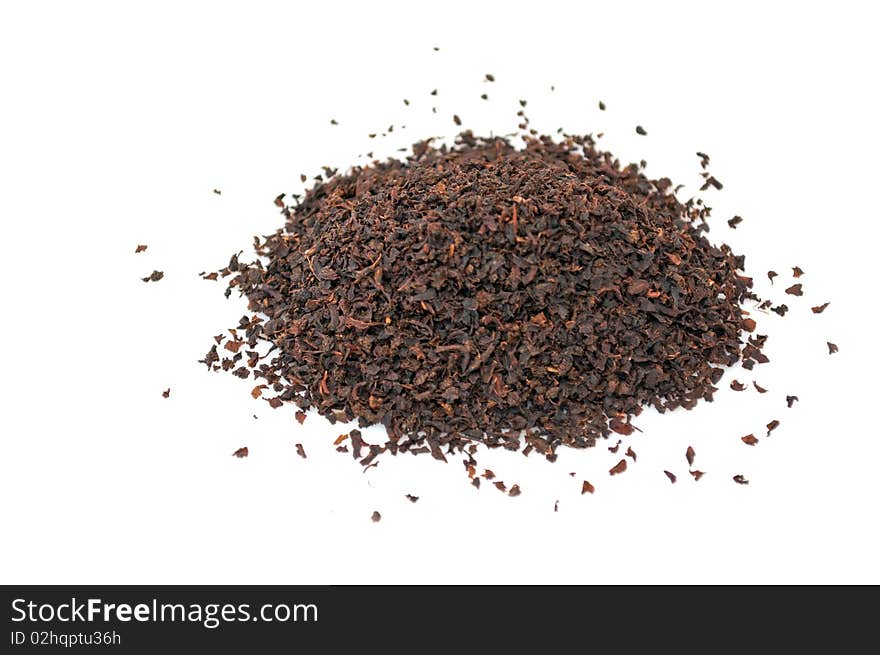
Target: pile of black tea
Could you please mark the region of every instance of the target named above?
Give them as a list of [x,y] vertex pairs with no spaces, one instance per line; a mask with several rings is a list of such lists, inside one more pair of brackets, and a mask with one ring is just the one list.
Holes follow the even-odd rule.
[[353,444],[355,458],[368,446],[367,464],[381,452],[428,453],[441,459],[476,442],[513,449],[536,450],[552,458],[557,446],[590,447],[600,435],[632,433],[631,419],[649,405],[661,412],[711,399],[725,368],[742,361],[747,368],[764,361],[762,336],[748,337],[755,327],[742,302],[755,299],[742,257],[706,239],[708,209],[698,201],[679,202],[669,179],[648,179],[639,165],[622,166],[590,137],[525,135],[523,148],[504,138],[481,138],[463,131],[452,144],[417,143],[406,160],[385,160],[321,179],[292,207],[277,198],[286,222],[275,233],[254,242],[260,259],[245,264],[235,255],[220,275],[229,278],[229,288],[247,296],[250,311],[218,354],[221,336],[202,362],[258,382],[252,393],[277,407],[288,401],[305,410],[312,407],[331,420],[385,425],[390,439],[384,446]]

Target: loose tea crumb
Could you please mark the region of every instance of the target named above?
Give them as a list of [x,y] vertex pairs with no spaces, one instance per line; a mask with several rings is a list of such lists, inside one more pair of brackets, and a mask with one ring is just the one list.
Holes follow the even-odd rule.
[[839,349],[837,345],[831,342],[826,342],[827,344],[829,354],[833,354],[838,353]]
[[373,511],[371,518],[372,522],[377,523],[381,520],[382,516],[381,515],[378,511]]
[[730,228],[734,229],[743,221],[742,217],[738,216],[735,216],[730,219],[727,222]]
[[581,495],[588,493],[593,494],[595,491],[595,487],[588,481],[584,480],[582,484],[582,488]]
[[143,282],[156,282],[164,278],[164,272],[160,271],[154,270],[150,275],[143,278],[142,279]]
[[791,268],[793,272],[792,274],[794,278],[798,278],[804,274],[804,272],[800,267],[796,266],[795,266]]
[[302,425],[306,419],[307,417],[306,413],[302,411],[296,411],[295,414],[295,418],[300,425]]
[[736,474],[738,475],[734,475],[732,479],[738,484],[743,485],[748,485],[749,481],[742,475],[740,474]]
[[693,477],[695,481],[698,481],[706,474],[702,471],[698,470],[691,470],[690,473]]
[[146,245],[141,244],[137,245],[135,250],[135,254],[140,253],[146,251],[148,247],[147,245]]
[[772,284],[773,283],[773,279],[778,276],[778,275],[779,274],[772,270],[768,271],[767,276]]
[[621,440],[617,440],[616,444],[614,446],[608,447],[608,451],[612,453],[617,453],[622,442]]
[[797,296],[802,296],[803,294],[802,287],[802,283],[797,283],[785,289],[785,293],[790,295]]
[[170,387],[162,392],[162,397],[167,399],[168,398],[170,397],[171,392]]
[[759,385],[756,381],[753,381],[753,385],[754,387],[759,393],[764,394],[762,393],[767,393],[768,390]]
[[508,493],[509,496],[514,497],[518,496],[521,494],[521,490],[518,484],[513,484]]
[[405,496],[410,502],[415,503],[419,500],[419,497],[411,494],[406,494],[406,496]]
[[635,129],[636,133],[640,135],[647,135],[647,133],[645,129],[640,125],[637,125]]
[[780,425],[780,421],[778,420],[771,420],[767,425],[767,436]]
[[485,80],[489,82],[493,82],[496,80],[495,79],[494,75],[490,74],[487,73],[485,76]]
[[795,402],[799,400],[798,396],[794,395],[787,395],[786,397],[786,401],[788,408],[791,408]]
[[663,472],[672,484],[676,483],[677,479],[677,476],[671,472],[667,470],[664,470]]
[[613,476],[621,473],[627,471],[627,463],[625,459],[621,459],[618,463],[609,470],[609,474]]
[[222,193],[220,189],[214,188],[213,191],[213,193],[217,195],[221,195],[221,193]]
[[604,102],[600,100],[598,104],[598,106],[601,111],[605,111],[606,110],[606,106]]
[[633,459],[634,464],[637,460],[637,455],[630,446],[627,450],[625,453],[625,455]]
[[686,451],[686,460],[689,466],[693,465],[695,458],[695,450],[689,445]]
[[745,436],[741,437],[741,440],[746,444],[752,446],[757,445],[759,442],[758,438],[755,437],[753,433]]
[[243,458],[248,456],[249,452],[247,447],[242,447],[234,451],[233,455],[234,457]]
[[730,384],[730,388],[735,391],[743,391],[747,388],[746,385],[734,379]]
[[307,457],[303,445],[300,443],[296,443],[295,446],[297,454],[304,459],[308,458]]
[[830,302],[825,302],[824,304],[812,307],[811,308],[812,313],[817,314],[821,314],[830,304]]

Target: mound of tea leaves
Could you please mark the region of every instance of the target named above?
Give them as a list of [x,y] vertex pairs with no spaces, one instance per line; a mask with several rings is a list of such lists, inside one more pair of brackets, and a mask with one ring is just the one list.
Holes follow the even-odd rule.
[[[751,280],[739,274],[744,262],[725,245],[715,246],[705,236],[707,210],[698,202],[679,202],[668,179],[649,180],[638,165],[622,166],[589,137],[527,138],[523,149],[502,138],[477,138],[465,131],[452,146],[417,143],[410,158],[376,163],[319,181],[297,205],[283,208],[285,226],[255,244],[261,259],[247,265],[234,257],[225,271],[232,287],[247,296],[253,316],[242,318],[234,340],[225,345],[235,356],[221,360],[215,345],[204,362],[259,381],[253,392],[277,406],[287,400],[336,420],[359,419],[360,425],[385,424],[390,437],[388,451],[432,452],[438,459],[474,441],[514,448],[527,444],[549,455],[559,445],[591,447],[599,435],[631,433],[630,419],[648,405],[663,411],[711,399],[724,368],[744,359],[747,366],[763,360],[761,338],[741,342],[741,333],[755,329],[740,303],[751,295]],[[257,351],[261,340],[272,344],[268,355]]]

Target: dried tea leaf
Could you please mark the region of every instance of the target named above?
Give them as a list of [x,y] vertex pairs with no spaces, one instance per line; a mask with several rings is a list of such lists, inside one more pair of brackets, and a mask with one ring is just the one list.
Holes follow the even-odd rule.
[[496,477],[493,471],[489,469],[485,469],[482,475],[482,477],[488,480],[492,480]]
[[646,131],[641,125],[637,125],[635,129],[636,133],[640,135],[647,135]]
[[514,497],[518,496],[521,494],[521,490],[518,484],[513,484],[508,493],[509,496]]
[[381,515],[378,511],[373,511],[371,518],[372,522],[377,523],[381,520],[382,516]]
[[637,455],[630,446],[627,450],[625,453],[625,455],[633,459],[634,464],[637,460]]
[[742,383],[737,380],[732,380],[729,387],[735,391],[742,391],[746,389],[746,385]]
[[790,295],[797,296],[803,296],[802,283],[797,283],[785,289],[785,293]]
[[693,477],[695,481],[699,481],[705,474],[705,473],[699,470],[690,470],[689,472]]
[[695,458],[695,450],[689,445],[686,451],[686,459],[689,466],[693,465]]
[[303,445],[300,443],[296,443],[295,446],[297,454],[304,459],[308,458],[307,457]]
[[135,250],[135,254],[143,252],[147,250],[148,246],[146,245],[138,244],[140,245],[137,245]]
[[504,492],[507,490],[506,487],[505,483],[502,481],[498,481],[494,483],[494,486],[500,491]]
[[494,75],[490,74],[487,73],[485,76],[485,80],[489,82],[493,82],[496,80],[495,79]]
[[759,440],[752,433],[747,435],[740,438],[744,443],[748,445],[753,446],[759,443]]
[[162,392],[162,397],[167,399],[168,398],[170,397],[171,392],[170,387]]
[[771,270],[769,271],[768,271],[767,275],[772,285],[773,278],[774,278],[779,275],[775,271]]
[[833,354],[838,353],[839,349],[837,345],[831,342],[826,342],[827,344],[829,354]]
[[779,306],[771,308],[771,312],[772,311],[776,313],[780,316],[784,316],[788,310],[789,309],[787,305],[783,304],[779,305]]
[[825,303],[817,306],[811,307],[811,311],[815,314],[821,314],[830,304],[830,302],[825,302]]
[[601,111],[605,111],[606,109],[606,104],[602,101],[600,100],[598,104],[598,106]]
[[234,457],[243,458],[248,456],[249,452],[247,447],[242,447],[234,451],[233,455]]
[[254,387],[251,392],[252,398],[256,399],[260,398],[262,394],[262,390],[267,388],[267,385],[261,384]]
[[760,393],[762,394],[767,392],[768,390],[759,385],[756,381],[753,381],[753,385],[756,390]]
[[727,222],[730,228],[735,229],[736,229],[737,225],[741,223],[743,219],[739,216],[735,216],[730,219]]
[[306,413],[300,410],[295,412],[295,418],[297,422],[301,425],[303,424],[307,417]]
[[608,447],[608,451],[612,453],[617,453],[621,444],[621,440],[618,440],[616,444],[612,447]]
[[664,473],[672,484],[674,484],[677,480],[677,476],[671,472],[667,470],[663,470]]
[[584,480],[582,485],[582,489],[581,493],[582,495],[588,493],[593,494],[595,491],[595,487],[588,481]]
[[733,481],[741,485],[748,485],[749,481],[742,475],[738,474],[733,476]]
[[767,424],[767,436],[780,425],[780,421],[775,419],[773,420]]
[[419,500],[419,497],[411,494],[406,494],[405,496],[410,502],[415,503]]
[[156,270],[154,270],[151,274],[143,278],[141,278],[143,282],[156,282],[160,280],[164,277],[164,272]]
[[797,266],[793,266],[795,267],[792,267],[793,275],[794,278],[798,278],[804,274],[804,271]]
[[613,476],[621,473],[626,471],[627,467],[626,459],[621,459],[618,463],[609,470],[609,474]]
[[791,408],[795,402],[799,400],[798,396],[794,395],[787,395],[786,397],[786,401],[788,408]]

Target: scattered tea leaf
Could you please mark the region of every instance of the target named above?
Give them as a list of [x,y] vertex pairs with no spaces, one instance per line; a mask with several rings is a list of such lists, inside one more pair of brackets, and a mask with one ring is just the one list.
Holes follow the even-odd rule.
[[677,480],[677,476],[671,472],[667,470],[663,470],[664,473],[672,484],[674,484]]
[[794,395],[787,395],[786,398],[786,402],[788,407],[791,408],[795,402],[799,400],[798,396]]
[[609,474],[613,476],[621,473],[627,470],[627,463],[625,459],[621,459],[618,463],[609,470]]
[[372,522],[377,523],[381,520],[382,516],[381,515],[378,511],[373,511],[371,518]]
[[239,458],[243,458],[248,456],[249,452],[247,447],[242,447],[238,449],[232,455]]
[[689,445],[686,451],[686,459],[689,466],[693,465],[695,458],[695,450]]
[[826,342],[827,344],[829,354],[833,354],[838,353],[839,349],[837,345],[831,342]]
[[151,274],[143,278],[141,278],[143,282],[156,282],[164,278],[164,272],[156,270],[154,270]]
[[802,296],[803,294],[802,287],[802,283],[797,283],[785,289],[785,293],[790,295],[797,296]]
[[135,250],[135,254],[143,252],[147,250],[148,246],[146,245],[137,245]]
[[304,459],[308,458],[307,457],[303,445],[300,443],[296,443],[295,446],[297,454]]
[[811,307],[811,311],[815,314],[821,314],[830,304],[830,302],[825,302],[825,303],[817,306]]
[[733,476],[733,481],[741,485],[748,485],[749,481],[742,475],[738,474]]
[[753,434],[749,434],[740,438],[746,444],[752,446],[756,445],[760,442]]
[[582,484],[582,488],[581,495],[588,493],[593,494],[595,491],[595,487],[588,481],[584,480]]
[[774,419],[767,424],[767,436],[780,425],[780,421]]

